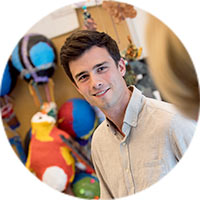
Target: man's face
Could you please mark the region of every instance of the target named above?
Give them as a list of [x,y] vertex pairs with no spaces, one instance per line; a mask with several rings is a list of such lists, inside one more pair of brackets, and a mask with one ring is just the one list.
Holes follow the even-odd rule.
[[115,62],[110,55],[106,49],[107,48],[102,48],[95,46],[84,52],[84,54],[76,60],[69,63],[70,70],[75,81],[78,90],[85,98],[90,104],[98,107],[104,110],[111,108],[113,108],[123,102],[123,91],[125,90],[126,86],[125,82],[123,78],[125,71],[125,65],[123,61],[124,60],[120,60],[118,66],[116,66]]

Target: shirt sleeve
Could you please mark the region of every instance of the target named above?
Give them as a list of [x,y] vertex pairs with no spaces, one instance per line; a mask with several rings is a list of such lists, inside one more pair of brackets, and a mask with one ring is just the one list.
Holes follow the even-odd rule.
[[107,185],[104,177],[101,171],[104,169],[100,170],[101,166],[98,166],[98,160],[94,155],[94,150],[92,153],[92,160],[95,170],[97,176],[99,180],[100,186],[100,199],[112,199],[114,198],[110,191],[108,186]]
[[193,120],[188,119],[180,115],[175,115],[173,119],[172,120],[170,128],[170,136],[172,148],[177,160],[180,160],[187,149],[191,141],[195,131],[196,127],[196,122]]

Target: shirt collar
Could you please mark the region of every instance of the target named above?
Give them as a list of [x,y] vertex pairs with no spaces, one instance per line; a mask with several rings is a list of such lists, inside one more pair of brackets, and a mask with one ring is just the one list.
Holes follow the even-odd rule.
[[[136,87],[131,85],[131,86],[128,87],[129,89],[132,93],[131,97],[126,110],[125,112],[125,116],[123,122],[131,126],[135,127],[137,126],[138,116],[144,104],[145,97],[142,95],[141,91],[136,88]],[[112,122],[107,118],[106,117],[107,126],[112,128],[115,128],[112,126],[114,126]],[[113,130],[114,133],[114,129]]]
[[136,127],[138,119],[139,114],[143,106],[145,98],[142,94],[140,90],[139,90],[134,86],[129,86],[129,88],[132,92],[132,94],[126,110],[125,115],[123,122],[129,124],[131,126]]

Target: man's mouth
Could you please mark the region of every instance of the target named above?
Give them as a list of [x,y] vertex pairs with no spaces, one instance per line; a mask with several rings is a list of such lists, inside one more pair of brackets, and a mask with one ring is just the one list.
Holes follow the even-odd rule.
[[102,91],[101,91],[95,94],[92,95],[95,96],[99,97],[105,95],[103,94],[107,94],[106,93],[110,88],[107,89]]

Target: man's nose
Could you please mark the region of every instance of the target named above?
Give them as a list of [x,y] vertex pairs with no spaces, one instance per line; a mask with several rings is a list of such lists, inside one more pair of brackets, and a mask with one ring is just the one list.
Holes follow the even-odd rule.
[[90,83],[93,89],[100,89],[103,85],[103,80],[101,78],[96,75],[91,75]]

